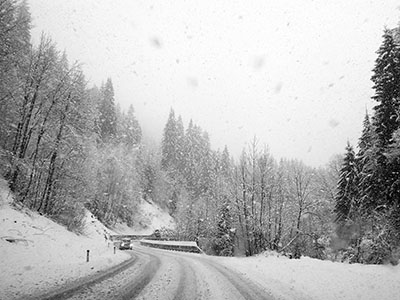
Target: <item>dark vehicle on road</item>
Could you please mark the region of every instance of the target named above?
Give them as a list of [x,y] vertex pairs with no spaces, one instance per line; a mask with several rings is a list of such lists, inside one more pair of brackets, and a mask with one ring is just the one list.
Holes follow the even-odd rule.
[[133,249],[133,245],[132,240],[124,238],[126,239],[122,239],[121,244],[120,242],[119,249],[122,250],[131,250]]
[[159,229],[156,229],[153,233],[153,235],[156,239],[160,239],[161,237],[161,233]]

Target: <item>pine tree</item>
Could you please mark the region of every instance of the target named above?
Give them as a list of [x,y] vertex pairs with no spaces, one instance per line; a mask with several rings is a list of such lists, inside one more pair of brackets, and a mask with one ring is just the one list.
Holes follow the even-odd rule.
[[193,195],[194,199],[198,199],[201,196],[205,196],[209,190],[210,186],[210,179],[212,166],[211,157],[210,141],[209,140],[208,133],[202,130],[201,127],[195,124],[191,120],[187,129],[185,136],[185,149],[184,154],[185,160],[184,176],[186,180],[188,190]]
[[214,249],[217,255],[222,256],[232,256],[234,252],[234,234],[235,230],[232,227],[232,222],[231,209],[228,201],[226,199],[219,209],[218,218],[216,237],[214,240]]
[[230,174],[231,164],[229,151],[226,145],[225,146],[221,156],[221,170],[223,175],[227,178],[229,178]]
[[190,120],[188,127],[185,134],[184,159],[184,165],[185,163],[184,172],[184,176],[186,180],[186,187],[191,194],[195,194],[197,183],[198,185],[197,177],[199,173],[199,169],[198,168],[200,160],[199,153],[199,142],[200,134],[199,127],[194,124],[192,120]]
[[117,121],[115,104],[114,95],[114,90],[111,78],[108,78],[105,84],[101,86],[101,91],[102,97],[100,101],[98,109],[99,111],[99,118],[100,136],[102,141],[107,143],[112,141],[116,137],[117,129]]
[[375,94],[373,99],[379,103],[374,107],[374,114],[372,118],[372,126],[374,130],[374,142],[370,149],[373,153],[372,160],[369,161],[369,173],[365,175],[369,177],[369,186],[367,192],[372,209],[380,205],[391,205],[396,200],[391,192],[391,187],[397,178],[392,166],[388,163],[386,153],[393,142],[393,134],[400,126],[399,110],[400,92],[400,50],[394,39],[392,30],[385,29],[383,37],[383,43],[377,52],[378,56],[373,70],[374,74],[371,79],[374,83]]
[[175,149],[176,161],[176,167],[179,171],[180,175],[183,176],[185,167],[185,132],[183,122],[181,117],[179,114],[176,124],[176,145]]
[[362,201],[360,210],[364,224],[369,224],[364,229],[364,239],[370,240],[372,246],[369,256],[362,258],[368,263],[381,263],[390,258],[392,252],[399,244],[400,221],[398,222],[400,213],[399,204],[400,191],[399,178],[400,170],[396,152],[397,136],[400,125],[399,111],[400,105],[400,49],[393,30],[385,29],[383,36],[383,42],[377,52],[378,56],[376,60],[372,78],[374,84],[375,94],[372,98],[377,102],[370,124],[367,117],[364,121],[364,127],[359,144],[360,149],[357,158],[360,172],[359,191]]
[[369,197],[371,193],[370,191],[376,189],[374,186],[373,176],[372,176],[377,169],[376,160],[377,153],[376,140],[376,136],[375,131],[370,121],[368,113],[366,113],[363,123],[363,127],[362,134],[359,140],[358,146],[359,150],[356,156],[356,160],[359,179],[358,182],[358,187],[359,195],[361,203],[361,210],[362,214],[368,214],[369,211],[376,206],[376,205],[371,197]]
[[139,123],[134,114],[134,109],[132,105],[130,105],[126,114],[122,114],[120,122],[121,124],[120,132],[118,133],[120,141],[126,146],[130,149],[136,145],[136,146],[140,144],[142,136],[142,132]]
[[209,137],[208,133],[206,131],[202,131],[200,142],[200,168],[199,181],[200,193],[205,196],[211,192],[212,186],[213,172],[212,172],[215,161],[212,160],[212,154]]
[[162,143],[162,158],[161,163],[163,170],[172,172],[172,173],[176,172],[176,167],[178,163],[177,159],[177,155],[178,133],[178,128],[174,110],[171,108],[169,115],[169,117],[164,129]]
[[388,166],[390,167],[390,171],[393,176],[393,180],[389,188],[389,194],[392,200],[391,206],[388,212],[389,217],[390,221],[390,239],[394,245],[399,246],[400,244],[400,129],[399,129],[393,133],[393,142],[387,152],[388,162]]
[[343,161],[343,165],[340,172],[340,176],[338,184],[338,190],[337,194],[335,198],[336,202],[334,211],[336,215],[336,221],[340,223],[341,222],[345,222],[352,219],[356,216],[358,209],[359,204],[358,197],[358,181],[358,175],[355,156],[354,151],[352,146],[348,142],[346,149],[346,153]]
[[375,63],[374,73],[371,79],[374,84],[375,94],[372,98],[379,103],[374,108],[375,113],[372,119],[378,139],[379,147],[383,148],[390,144],[393,133],[399,126],[400,122],[399,115],[400,77],[400,50],[394,39],[392,30],[386,29],[383,36],[384,41],[377,52],[378,56]]
[[400,128],[393,135],[393,142],[389,148],[386,155],[388,158],[388,166],[390,166],[390,170],[394,177],[394,179],[390,188],[389,192],[392,198],[395,199],[395,206],[399,206],[400,196]]
[[373,140],[373,128],[367,111],[363,122],[363,128],[361,136],[359,140],[358,146],[359,150],[357,154],[357,158],[361,160],[365,157],[366,152],[371,148],[374,141]]

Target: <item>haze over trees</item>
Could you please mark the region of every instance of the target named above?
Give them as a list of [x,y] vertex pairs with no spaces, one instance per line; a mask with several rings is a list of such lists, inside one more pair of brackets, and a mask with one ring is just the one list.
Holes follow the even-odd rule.
[[70,64],[66,54],[59,51],[50,37],[43,35],[37,46],[30,43],[30,16],[26,1],[0,0],[0,170],[15,194],[15,203],[49,216],[74,231],[81,231],[85,207],[107,226],[112,226],[119,222],[134,224],[140,201],[153,201],[168,209],[177,222],[176,231],[167,233],[177,239],[196,240],[207,253],[226,256],[239,255],[253,255],[269,249],[285,253],[296,258],[305,255],[321,259],[341,259],[353,262],[374,263],[394,262],[399,249],[400,217],[400,126],[400,65],[399,30],[385,30],[373,72],[376,105],[371,116],[366,114],[363,131],[356,149],[348,144],[344,156],[335,156],[325,167],[313,168],[298,160],[290,159],[275,160],[266,145],[261,145],[255,136],[244,148],[239,158],[233,159],[227,146],[222,150],[211,149],[209,134],[191,120],[187,123],[171,108],[159,147],[151,147],[142,142],[142,132],[132,105],[125,111],[120,108],[115,97],[112,79],[106,78],[100,87],[89,87],[79,64]]

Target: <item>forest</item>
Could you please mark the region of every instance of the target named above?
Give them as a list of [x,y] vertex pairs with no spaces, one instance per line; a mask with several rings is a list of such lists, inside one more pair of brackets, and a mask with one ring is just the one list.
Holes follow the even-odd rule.
[[106,77],[100,87],[90,86],[79,64],[71,64],[65,53],[60,52],[52,38],[44,34],[36,46],[30,42],[31,18],[26,2],[11,0],[0,0],[0,173],[8,182],[15,195],[15,206],[22,206],[47,216],[77,233],[82,232],[84,212],[86,208],[110,228],[118,222],[134,223],[139,201],[150,199],[169,211],[177,223],[176,230],[164,230],[163,234],[182,240],[196,240],[206,253],[223,256],[244,255],[251,256],[267,250],[274,250],[294,258],[304,255],[320,259],[374,264],[397,263],[400,255],[400,29],[384,29],[382,42],[378,49],[372,77],[375,105],[372,111],[366,113],[362,132],[357,145],[343,145],[344,153],[334,156],[326,166],[314,169],[295,159],[275,159],[266,145],[261,145],[256,137],[250,137],[239,158],[234,158],[227,148],[212,150],[208,133],[191,120],[186,127],[183,118],[171,108],[160,145],[154,146],[142,142],[142,131],[133,106],[123,111],[115,98],[112,79]]

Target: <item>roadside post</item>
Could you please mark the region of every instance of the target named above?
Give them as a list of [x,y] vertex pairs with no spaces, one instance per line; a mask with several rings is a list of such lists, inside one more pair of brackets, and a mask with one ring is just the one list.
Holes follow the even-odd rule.
[[87,253],[86,262],[89,262],[89,254],[90,250],[87,250]]
[[114,245],[114,254],[116,254],[116,247]]

